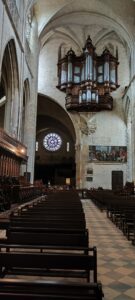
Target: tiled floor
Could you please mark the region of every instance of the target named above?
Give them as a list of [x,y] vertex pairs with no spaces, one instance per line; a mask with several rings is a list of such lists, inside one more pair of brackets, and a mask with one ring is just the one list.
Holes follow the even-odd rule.
[[89,242],[90,246],[97,246],[98,264],[98,280],[102,281],[104,296],[104,300],[135,300],[135,247],[131,245],[131,242],[126,239],[123,235],[121,231],[106,217],[106,213],[101,211],[93,204],[91,200],[84,199],[86,200],[82,200],[83,205],[86,217],[87,227],[89,230]]

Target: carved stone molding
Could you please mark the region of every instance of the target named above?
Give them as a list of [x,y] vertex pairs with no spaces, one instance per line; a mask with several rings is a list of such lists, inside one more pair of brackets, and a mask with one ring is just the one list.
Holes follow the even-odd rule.
[[89,135],[93,134],[95,132],[97,127],[96,123],[96,119],[94,118],[87,121],[85,118],[85,117],[80,116],[80,129],[82,133],[82,134]]

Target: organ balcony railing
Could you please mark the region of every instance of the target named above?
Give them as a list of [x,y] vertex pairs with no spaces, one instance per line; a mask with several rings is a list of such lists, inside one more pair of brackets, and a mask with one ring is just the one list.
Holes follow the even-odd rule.
[[118,63],[118,52],[116,48],[116,57],[113,56],[108,49],[105,49],[99,57],[95,52],[95,48],[92,43],[90,36],[88,36],[82,54],[77,57],[75,53],[71,48],[63,58],[59,58],[58,63],[58,83],[57,88],[61,91],[66,93],[65,101],[66,100],[65,106],[68,111],[89,111],[112,110],[113,108],[113,99],[110,93],[114,91],[119,87],[118,82],[117,73]]

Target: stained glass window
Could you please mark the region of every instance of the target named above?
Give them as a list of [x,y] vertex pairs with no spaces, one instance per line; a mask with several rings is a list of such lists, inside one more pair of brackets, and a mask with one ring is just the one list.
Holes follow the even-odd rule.
[[46,135],[43,140],[43,146],[44,146],[46,150],[51,151],[57,151],[59,148],[60,150],[60,148],[62,144],[62,140],[60,136],[56,133],[50,133]]

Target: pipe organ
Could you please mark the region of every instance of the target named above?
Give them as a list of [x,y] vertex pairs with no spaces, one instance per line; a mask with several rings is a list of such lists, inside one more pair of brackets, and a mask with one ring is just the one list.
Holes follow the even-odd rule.
[[65,96],[66,103],[65,105],[68,111],[89,111],[112,110],[113,108],[113,99],[110,93],[114,91],[119,87],[118,82],[117,74],[118,62],[118,52],[116,48],[116,57],[113,56],[108,49],[105,49],[99,57],[95,52],[95,48],[92,43],[90,36],[88,36],[82,54],[77,57],[75,53],[71,48],[67,53],[64,58],[59,58],[58,63],[58,84],[57,88],[61,91],[66,92],[66,98]]

